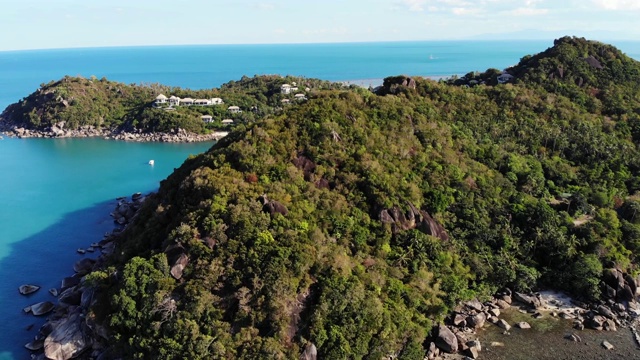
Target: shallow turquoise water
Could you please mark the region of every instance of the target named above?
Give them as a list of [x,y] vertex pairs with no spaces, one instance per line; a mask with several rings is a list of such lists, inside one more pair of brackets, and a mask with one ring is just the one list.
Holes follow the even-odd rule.
[[[0,360],[28,358],[28,352],[23,347],[35,334],[43,320],[23,313],[21,308],[37,302],[54,299],[46,290],[59,286],[62,278],[73,274],[72,264],[82,257],[75,250],[100,240],[105,232],[113,228],[113,220],[109,215],[116,203],[115,197],[128,196],[137,191],[146,192],[156,190],[160,180],[164,179],[190,155],[204,152],[214,143],[180,144],[148,143],[132,143],[99,139],[14,139],[5,137],[0,143],[0,280]],[[21,296],[16,289],[23,283],[33,283],[43,287],[30,297]],[[36,324],[31,331],[24,330],[29,324]],[[155,166],[147,165],[150,158],[155,160]]]

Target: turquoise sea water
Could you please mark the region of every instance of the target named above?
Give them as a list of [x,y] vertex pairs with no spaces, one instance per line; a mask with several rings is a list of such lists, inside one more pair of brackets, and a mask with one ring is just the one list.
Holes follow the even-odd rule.
[[[114,209],[115,197],[156,190],[162,180],[189,155],[199,153],[210,147],[211,143],[183,144],[128,143],[98,139],[13,139],[5,137],[0,144],[0,360],[29,358],[23,345],[31,340],[43,320],[22,313],[22,307],[52,298],[46,290],[58,286],[61,279],[72,274],[72,264],[81,257],[74,251],[101,239],[103,234],[114,226],[108,214]],[[291,74],[337,81],[356,80],[361,84],[374,83],[389,75],[447,76],[492,68],[504,68],[518,62],[522,56],[539,52],[552,45],[551,41],[502,41],[411,42],[345,44],[185,46],[51,50],[0,52],[0,110],[37,89],[40,84],[69,75],[95,76],[128,83],[158,83],[193,88],[212,88],[245,75],[266,74]],[[24,283],[36,283],[43,288],[31,297],[19,296],[17,287]],[[640,60],[640,42],[615,43],[630,56]],[[24,330],[29,324],[37,324],[31,331]],[[149,159],[155,159],[155,167],[148,166]]]

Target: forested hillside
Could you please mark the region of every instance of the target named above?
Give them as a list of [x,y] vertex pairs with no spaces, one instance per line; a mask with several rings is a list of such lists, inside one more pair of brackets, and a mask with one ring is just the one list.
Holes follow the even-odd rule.
[[640,248],[640,100],[638,96],[640,65],[608,45],[565,37],[547,51],[524,59],[512,71],[513,83],[462,87],[415,78],[390,77],[376,94],[364,89],[319,90],[310,101],[241,126],[203,155],[190,158],[165,181],[119,238],[116,252],[109,265],[88,275],[101,297],[88,316],[106,326],[112,351],[126,358],[190,358],[250,359],[297,358],[314,344],[321,359],[381,359],[393,354],[402,359],[423,359],[423,344],[433,326],[460,300],[491,295],[503,287],[521,290],[548,288],[562,289],[588,301],[601,297],[603,268],[614,267],[636,273]]

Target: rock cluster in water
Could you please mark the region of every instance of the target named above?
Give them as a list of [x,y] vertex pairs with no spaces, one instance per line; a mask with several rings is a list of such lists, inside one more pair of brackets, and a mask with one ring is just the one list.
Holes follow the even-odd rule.
[[[85,251],[90,253],[96,251],[102,253],[96,259],[88,258],[82,258],[73,265],[74,275],[62,279],[60,289],[49,289],[50,293],[57,297],[57,304],[47,301],[26,307],[24,311],[39,315],[50,314],[46,322],[40,329],[34,340],[25,344],[25,348],[33,352],[32,358],[39,359],[47,359],[64,360],[81,357],[92,358],[104,358],[109,336],[108,330],[101,325],[97,324],[88,310],[95,304],[99,290],[86,281],[86,275],[95,270],[102,269],[107,257],[113,253],[117,236],[135,215],[146,198],[142,194],[136,193],[129,199],[120,197],[113,213],[114,221],[121,226],[106,234],[102,240],[91,244]],[[19,290],[31,290],[37,285],[26,285]]]

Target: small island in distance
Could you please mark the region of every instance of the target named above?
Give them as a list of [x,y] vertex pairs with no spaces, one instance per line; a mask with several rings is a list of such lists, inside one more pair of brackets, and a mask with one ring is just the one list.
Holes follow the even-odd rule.
[[[46,133],[63,121],[67,130],[86,128],[145,133],[185,131],[198,134],[220,129],[231,131],[204,154],[189,158],[162,183],[158,192],[146,197],[129,223],[109,240],[110,253],[84,269],[83,281],[69,287],[40,335],[44,354],[50,358],[104,358],[337,359],[423,359],[455,353],[475,358],[492,349],[472,332],[499,325],[505,331],[536,331],[536,327],[512,329],[501,313],[519,302],[535,316],[553,317],[535,291],[551,289],[567,292],[577,301],[576,309],[563,313],[575,327],[601,330],[634,325],[640,309],[637,299],[640,240],[640,64],[608,44],[565,36],[544,52],[525,57],[515,66],[438,81],[406,76],[385,77],[382,87],[371,89],[300,78],[259,76],[225,84],[219,89],[194,91],[157,85],[132,86],[95,79],[66,78],[45,86],[2,112],[3,131],[19,128]],[[222,98],[225,106],[179,106],[169,111],[153,103],[160,94],[203,99]],[[566,348],[579,359],[609,352],[599,343]],[[295,94],[285,94],[281,86],[294,82],[305,87],[305,101],[282,102]],[[237,106],[244,111],[229,115],[227,106]],[[221,120],[233,118],[233,128],[223,127]],[[541,350],[537,359],[558,358]],[[214,121],[207,124],[201,116],[210,115]],[[509,336],[505,335],[502,345],[509,347]]]

